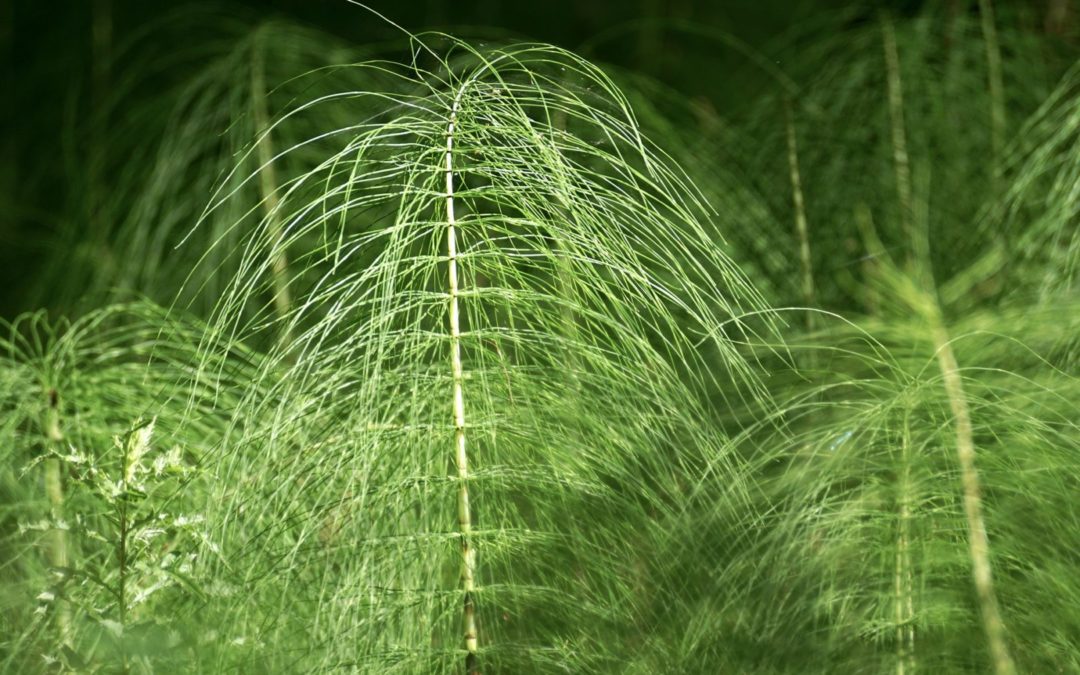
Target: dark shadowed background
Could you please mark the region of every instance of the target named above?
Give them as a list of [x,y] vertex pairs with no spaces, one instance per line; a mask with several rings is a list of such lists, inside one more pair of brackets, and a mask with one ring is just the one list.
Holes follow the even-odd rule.
[[[89,145],[108,146],[108,137],[127,131],[119,115],[99,116],[101,102],[121,87],[128,72],[139,69],[136,59],[167,58],[178,51],[189,55],[215,39],[217,26],[185,23],[183,30],[160,29],[170,16],[200,9],[250,25],[270,17],[288,18],[337,35],[358,45],[402,37],[394,26],[346,0],[234,0],[216,3],[109,0],[54,2],[7,0],[0,4],[0,52],[4,66],[0,147],[0,316],[8,317],[34,306],[53,304],[45,291],[29,299],[21,290],[53,243],[49,235],[71,201],[70,172],[84,161],[88,172],[95,172]],[[757,69],[746,67],[746,52],[753,52],[785,69],[797,65],[784,61],[827,31],[871,21],[883,5],[897,16],[915,15],[925,4],[916,0],[893,0],[883,3],[849,1],[773,0],[718,2],[703,0],[550,0],[543,3],[433,0],[392,2],[376,0],[368,5],[408,31],[440,30],[478,39],[532,39],[568,48],[596,61],[651,76],[724,115],[733,114],[770,84]],[[1063,42],[1075,40],[1074,13],[1063,0],[1029,0],[999,4],[998,15],[1028,24],[1032,32],[1056,33]],[[124,48],[146,30],[154,30],[153,56],[142,46],[135,56]],[[154,87],[143,86],[124,103],[133,108],[155,95]],[[946,2],[953,12],[974,11],[973,3]],[[744,51],[726,48],[717,37],[738,39]],[[115,167],[101,172],[99,187],[115,179]]]

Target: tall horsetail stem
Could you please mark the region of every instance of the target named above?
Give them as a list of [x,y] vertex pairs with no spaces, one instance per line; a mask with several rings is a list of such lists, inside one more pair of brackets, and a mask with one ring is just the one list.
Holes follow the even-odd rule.
[[988,85],[991,102],[991,146],[995,160],[1000,160],[1005,141],[1006,129],[1006,116],[1002,67],[1001,50],[997,34],[993,5],[991,0],[979,0],[979,11],[986,54]]
[[[48,551],[49,563],[58,573],[66,574],[66,570],[69,566],[68,545],[66,531],[58,526],[63,517],[64,503],[64,491],[60,460],[55,456],[47,459],[45,463],[45,490],[53,520]],[[59,395],[56,389],[49,389],[45,428],[46,443],[53,452],[59,453],[64,439],[60,424]],[[57,628],[60,645],[69,645],[71,641],[71,619],[70,608],[62,597],[57,599]]]
[[987,533],[983,513],[979,481],[975,463],[975,449],[970,411],[965,396],[958,364],[938,306],[933,305],[933,334],[938,363],[943,377],[943,383],[954,419],[957,452],[964,494],[964,506],[968,529],[969,550],[975,587],[985,632],[990,649],[996,675],[1015,675],[1016,669],[1006,644],[1004,624],[994,590]]
[[[785,122],[788,150],[789,169],[796,229],[800,247],[800,258],[802,270],[801,288],[804,302],[808,310],[816,305],[808,227],[799,163],[798,146],[791,99],[787,99],[784,106],[785,112]],[[814,312],[806,311],[806,328],[812,331],[814,320]]]
[[896,675],[904,675],[915,672],[914,619],[914,588],[911,555],[910,529],[911,513],[911,445],[909,419],[909,411],[905,411],[903,435],[901,442],[901,473],[899,483],[899,516],[894,583],[894,612],[896,627]]
[[466,672],[471,675],[479,672],[477,658],[478,643],[474,599],[475,581],[476,553],[471,541],[472,519],[468,488],[468,457],[466,447],[465,420],[463,393],[463,369],[461,356],[458,271],[457,260],[456,223],[454,203],[453,158],[453,143],[460,102],[465,89],[464,84],[453,101],[446,137],[445,166],[449,302],[449,317],[453,387],[453,407],[455,434],[455,460],[459,483],[458,510],[462,560],[462,583],[464,595],[463,619],[466,654]]
[[[914,242],[913,205],[913,193],[909,155],[907,146],[904,116],[903,90],[899,55],[894,27],[891,18],[884,12],[881,17],[884,52],[886,66],[889,115],[897,193],[900,210],[901,229],[905,239]],[[908,257],[909,268],[914,265],[913,252]]]
[[[960,467],[968,534],[969,552],[978,604],[996,675],[1015,675],[1016,670],[1005,640],[1005,629],[993,585],[989,548],[976,465],[972,423],[958,365],[936,296],[927,288],[930,327],[943,384],[954,419],[958,463]],[[904,105],[899,55],[893,23],[887,14],[883,13],[881,18],[887,77],[888,96],[898,197],[903,232],[912,245],[908,255],[908,272],[917,276],[916,281],[925,288],[932,283],[924,266],[928,252],[928,241],[917,236],[914,226],[913,194],[910,165],[904,125]]]
[[[264,215],[268,222],[272,251],[276,247],[272,259],[273,302],[276,314],[283,322],[287,321],[292,305],[291,293],[288,287],[288,258],[285,247],[284,234],[278,211],[277,178],[274,164],[275,152],[271,135],[271,127],[267,102],[267,90],[265,78],[265,61],[262,49],[262,41],[258,39],[253,46],[253,58],[251,82],[252,108],[253,118],[258,136],[257,153],[259,164],[259,184]],[[286,323],[281,334],[281,341],[285,344],[291,343],[291,335]]]

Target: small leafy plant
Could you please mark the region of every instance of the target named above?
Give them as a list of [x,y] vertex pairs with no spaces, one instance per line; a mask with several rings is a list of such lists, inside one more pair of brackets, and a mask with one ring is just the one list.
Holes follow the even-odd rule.
[[72,549],[78,551],[77,561],[52,569],[56,582],[37,595],[41,630],[55,630],[57,650],[42,655],[46,662],[77,672],[154,672],[168,665],[186,643],[185,627],[159,607],[176,606],[170,594],[201,596],[200,584],[193,578],[197,545],[205,543],[202,516],[183,511],[183,494],[197,477],[197,469],[186,461],[179,446],[164,450],[153,448],[154,421],[136,421],[105,453],[73,446],[53,450],[28,466],[27,471],[40,462],[57,462],[66,476],[66,506],[70,515],[63,521],[47,521],[30,525],[27,530],[63,530]]

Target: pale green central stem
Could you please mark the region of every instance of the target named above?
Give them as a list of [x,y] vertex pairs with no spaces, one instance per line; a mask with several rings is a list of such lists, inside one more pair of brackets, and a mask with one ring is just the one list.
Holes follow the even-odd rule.
[[459,298],[457,231],[454,203],[453,144],[459,106],[465,87],[463,86],[454,101],[447,130],[445,161],[448,269],[449,295],[449,313],[453,390],[453,408],[455,431],[455,459],[459,482],[458,516],[462,547],[462,580],[464,595],[463,619],[467,654],[466,661],[466,670],[470,673],[478,672],[476,658],[478,643],[474,599],[475,586],[476,552],[471,543],[472,517],[469,499],[468,482],[469,475],[466,442]]
[[1000,48],[996,28],[992,0],[979,0],[979,10],[986,53],[989,92],[991,99],[991,141],[995,160],[1000,160],[1006,131],[1006,116],[1004,96],[1004,89]]
[[905,414],[901,453],[901,472],[899,488],[899,503],[900,509],[895,568],[894,590],[895,594],[894,613],[895,613],[897,658],[896,669],[897,675],[906,675],[915,671],[914,630],[914,595],[910,548],[910,522],[911,518],[910,499],[911,484],[910,476],[911,453],[908,420]]
[[1016,671],[1006,643],[1004,622],[1001,616],[993,585],[988,538],[983,515],[980,487],[976,468],[972,423],[957,362],[940,312],[935,304],[931,318],[935,347],[945,389],[954,419],[958,460],[960,465],[968,530],[969,549],[976,592],[996,675],[1015,675]]
[[903,109],[904,105],[900,63],[894,28],[891,19],[883,13],[882,20],[883,43],[887,74],[887,87],[890,116],[894,166],[896,176],[897,192],[903,233],[908,241],[914,241],[912,181],[909,156],[907,146]]
[[[272,266],[273,300],[276,314],[283,321],[287,321],[292,306],[291,295],[288,285],[288,260],[284,239],[284,232],[279,219],[279,199],[277,193],[277,179],[274,161],[275,153],[271,133],[266,97],[265,71],[262,45],[260,40],[254,44],[251,86],[253,120],[259,137],[257,144],[257,155],[260,166],[259,173],[259,183],[264,214],[268,224],[270,243],[273,253],[271,262]],[[282,332],[281,339],[284,344],[291,342],[291,335],[287,327]]]
[[[791,101],[785,101],[785,116],[788,146],[788,154],[790,177],[792,188],[796,230],[800,246],[800,258],[802,266],[802,288],[803,300],[807,310],[815,306],[813,276],[806,212],[799,165],[797,141]],[[814,312],[806,311],[806,328],[812,331]]]
[[[69,567],[68,544],[66,530],[59,527],[59,521],[63,520],[64,504],[64,493],[60,459],[51,456],[45,463],[45,489],[54,523],[50,532],[49,563],[56,570],[65,570]],[[60,452],[64,440],[60,425],[59,403],[57,391],[51,388],[48,393],[49,401],[46,414],[45,433],[47,443],[54,452]],[[62,597],[56,597],[57,627],[60,643],[64,645],[71,645],[71,618],[70,607]]]

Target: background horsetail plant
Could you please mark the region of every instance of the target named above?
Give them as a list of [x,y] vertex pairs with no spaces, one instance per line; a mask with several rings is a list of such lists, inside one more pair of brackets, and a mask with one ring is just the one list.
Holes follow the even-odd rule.
[[[992,655],[995,672],[999,675],[1014,675],[1015,667],[1006,644],[1005,630],[993,585],[988,539],[984,517],[969,410],[952,343],[945,325],[932,283],[932,272],[929,268],[929,239],[925,231],[915,229],[914,199],[904,117],[904,100],[896,38],[891,19],[882,15],[883,38],[888,75],[888,95],[898,207],[903,231],[910,240],[907,268],[914,288],[898,295],[908,298],[916,314],[924,318],[929,327],[956,431],[956,448],[963,486],[967,531],[973,578],[985,632]],[[995,112],[992,128],[993,148],[1000,147],[1004,118],[996,113],[999,96],[1000,74],[997,68],[991,67],[991,95]],[[992,14],[988,12],[989,0],[980,2],[989,63],[996,64],[996,41],[989,38],[994,32]],[[879,258],[885,254],[879,241],[874,252]]]

